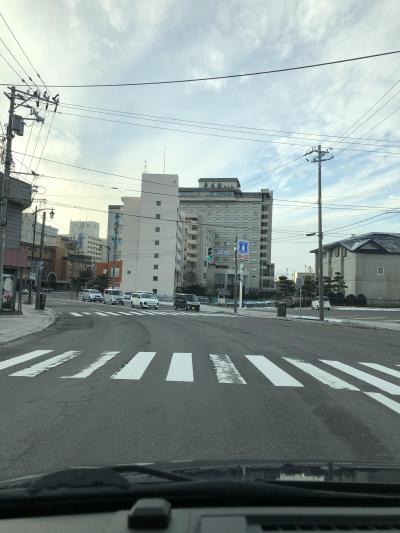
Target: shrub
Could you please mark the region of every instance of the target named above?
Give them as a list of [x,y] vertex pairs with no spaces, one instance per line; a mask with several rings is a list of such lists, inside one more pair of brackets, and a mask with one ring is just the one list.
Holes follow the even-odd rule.
[[350,294],[345,297],[345,305],[350,306],[354,306],[358,304],[357,299],[355,295],[351,294]]
[[344,293],[342,292],[337,292],[339,293],[335,293],[331,294],[329,298],[332,305],[337,305],[339,306],[344,305],[345,301]]
[[367,304],[367,299],[365,295],[361,293],[357,295],[357,301],[359,306],[366,306]]

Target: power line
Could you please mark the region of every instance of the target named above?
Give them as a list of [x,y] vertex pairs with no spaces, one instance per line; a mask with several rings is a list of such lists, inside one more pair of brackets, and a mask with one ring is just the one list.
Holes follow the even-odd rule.
[[[360,221],[345,225],[336,227],[330,229],[325,231],[325,234],[328,234],[336,230],[351,227],[357,225],[366,221],[378,218],[386,214],[392,213],[392,211],[386,211],[376,215],[360,220]],[[392,216],[399,216],[400,212],[394,214],[386,218],[392,218]]]
[[[95,84],[68,84],[48,85],[48,87],[56,88],[88,88],[111,87],[141,86],[150,85],[158,85],[175,84],[226,79],[239,78],[272,74],[314,68],[339,64],[386,56],[392,55],[400,53],[400,50],[390,51],[349,58],[290,67],[245,73],[203,77],[155,81],[135,82],[109,83]],[[11,85],[9,84],[0,84],[1,85]]]
[[[278,141],[262,139],[257,139],[245,137],[231,136],[213,133],[187,130],[144,124],[137,123],[104,118],[73,113],[59,112],[62,115],[70,116],[118,124],[129,125],[146,128],[162,130],[201,136],[206,136],[238,140],[242,140],[261,143],[268,143],[282,145],[308,147],[309,144]],[[400,156],[400,152],[391,152],[379,150],[367,150],[359,148],[341,148],[341,151],[346,150],[350,151],[372,153],[385,154],[385,156]]]
[[15,69],[2,53],[0,51],[0,56],[21,80],[26,86],[30,87],[30,85],[26,83],[24,79],[22,77]]
[[[22,71],[27,77],[35,86],[38,90],[39,89],[38,85],[35,82],[30,76],[28,73],[19,61],[15,56],[1,37],[0,36],[0,41],[4,46],[15,61],[21,69]],[[22,80],[24,85],[29,85],[26,81],[21,78],[21,82]],[[0,84],[0,85],[4,86],[9,84]],[[16,83],[12,85],[16,86]],[[21,84],[17,85],[21,87]]]
[[37,172],[41,161],[43,156],[44,151],[47,144],[48,139],[53,125],[55,114],[55,112],[53,112],[51,120],[47,133],[44,144],[43,145],[41,153],[36,166],[35,172]]
[[38,71],[34,66],[20,43],[12,30],[1,12],[0,11],[0,16],[3,20],[9,31],[13,37],[22,52],[32,68],[36,75],[42,82],[44,86],[50,94],[50,92],[42,77],[40,75]]
[[[127,118],[135,118],[141,120],[176,125],[180,125],[220,131],[236,132],[254,135],[261,135],[273,137],[280,137],[310,141],[314,141],[321,140],[325,142],[328,139],[337,139],[337,136],[327,135],[320,135],[312,133],[305,133],[280,130],[270,130],[262,128],[235,125],[218,123],[189,120],[177,118],[171,118],[153,115],[147,115],[139,113],[117,110],[94,107],[75,104],[60,103],[60,107],[75,110]],[[363,139],[369,141],[398,143],[400,140],[368,139]],[[367,143],[355,143],[366,146],[391,147],[390,145],[379,145]],[[348,137],[352,140],[358,140],[358,138]],[[337,141],[342,143],[346,143],[349,141]]]

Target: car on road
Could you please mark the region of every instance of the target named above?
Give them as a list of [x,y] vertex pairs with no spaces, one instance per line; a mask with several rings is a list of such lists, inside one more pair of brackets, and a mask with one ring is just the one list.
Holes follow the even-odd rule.
[[29,294],[29,290],[27,288],[23,288],[25,289],[22,289],[22,294]]
[[96,289],[84,289],[82,293],[81,297],[84,302],[86,301],[91,302],[102,302],[103,300],[102,294]]
[[130,301],[132,309],[134,306],[142,308],[153,308],[158,309],[159,305],[159,302],[155,294],[150,292],[145,292],[140,291],[132,293]]
[[124,303],[126,303],[130,302],[131,296],[132,296],[132,292],[131,291],[127,291],[123,293],[123,297]]
[[[328,297],[326,296],[324,296],[324,309],[330,310],[331,309],[331,305]],[[317,310],[319,310],[319,299],[314,299],[316,300],[313,300],[311,305],[312,309]]]
[[176,310],[179,308],[186,310],[193,310],[200,311],[200,303],[196,295],[192,294],[176,293],[174,301],[174,307]]
[[103,298],[103,302],[104,304],[108,304],[117,305],[117,304],[124,305],[124,301],[122,291],[118,289],[107,289],[104,291]]

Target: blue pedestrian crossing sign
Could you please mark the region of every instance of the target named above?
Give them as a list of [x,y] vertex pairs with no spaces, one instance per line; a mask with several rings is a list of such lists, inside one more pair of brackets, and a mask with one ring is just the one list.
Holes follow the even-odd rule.
[[237,244],[238,254],[238,256],[243,257],[247,257],[249,254],[249,241],[240,239]]

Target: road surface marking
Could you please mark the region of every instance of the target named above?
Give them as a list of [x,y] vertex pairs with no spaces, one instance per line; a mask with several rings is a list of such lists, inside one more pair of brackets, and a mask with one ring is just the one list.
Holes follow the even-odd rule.
[[70,315],[77,317],[81,317],[83,315],[80,313],[74,312],[70,312]]
[[18,371],[9,375],[13,376],[34,377],[43,372],[59,365],[77,356],[83,352],[77,351],[68,351],[61,354],[48,359],[34,365],[25,369]]
[[141,313],[134,311],[130,311],[130,314],[133,315],[141,315]]
[[73,375],[69,376],[60,376],[63,378],[85,378],[89,376],[98,369],[118,354],[121,352],[117,351],[107,351],[102,353],[100,357],[81,371]]
[[192,353],[186,353],[174,352],[171,361],[166,379],[166,381],[178,381],[193,382],[193,372],[192,357]]
[[376,370],[390,375],[397,378],[400,378],[400,371],[394,370],[388,367],[379,364],[362,362],[361,364]]
[[82,312],[83,315],[91,315],[91,313],[89,312]]
[[107,314],[102,312],[97,311],[94,313],[100,316],[107,316]]
[[157,352],[138,352],[122,369],[115,373],[110,377],[113,379],[125,379],[140,380],[148,366],[154,357]]
[[289,358],[283,357],[283,359],[287,361],[306,373],[310,375],[319,381],[335,389],[344,389],[356,391],[360,391],[358,388],[323,370],[309,363],[300,360]]
[[109,311],[104,311],[109,315],[118,316],[118,313],[113,312]]
[[227,354],[208,354],[211,360],[215,370],[217,377],[218,382],[222,383],[247,384]]
[[14,366],[19,364],[41,356],[54,351],[55,350],[36,350],[28,353],[22,354],[22,355],[7,359],[3,361],[0,361],[0,370],[2,370],[9,367]]
[[321,361],[335,368],[353,376],[360,380],[370,384],[390,394],[400,395],[400,387],[382,379],[374,376],[365,372],[352,367],[346,364],[337,361],[325,360],[321,359]]
[[382,404],[399,414],[400,414],[400,403],[397,402],[391,399],[380,393],[366,392],[365,393],[366,395]]
[[279,367],[262,355],[244,355],[248,360],[276,386],[280,386],[303,387],[303,385],[297,380],[281,369]]
[[118,314],[123,315],[128,315],[129,317],[130,313],[128,312],[124,312],[120,311],[119,313],[118,311]]

